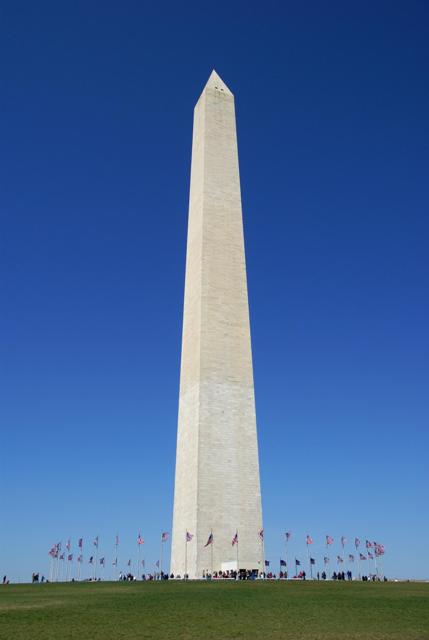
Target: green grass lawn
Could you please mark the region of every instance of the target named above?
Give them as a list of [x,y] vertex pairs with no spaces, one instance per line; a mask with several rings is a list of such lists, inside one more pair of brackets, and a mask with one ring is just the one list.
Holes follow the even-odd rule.
[[429,584],[406,583],[288,582],[186,582],[172,582],[158,583],[82,583],[0,586],[0,639],[11,640],[87,640],[181,639],[192,640],[235,638],[255,639],[366,639],[429,640]]

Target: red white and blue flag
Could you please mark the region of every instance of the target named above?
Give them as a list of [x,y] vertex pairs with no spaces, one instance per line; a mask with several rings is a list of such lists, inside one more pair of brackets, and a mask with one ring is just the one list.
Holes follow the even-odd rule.
[[358,550],[358,548],[360,545],[360,539],[356,537],[354,542],[356,550],[357,548]]
[[337,562],[339,563],[343,563],[343,558],[341,556],[337,555]]
[[73,554],[69,554],[67,557],[68,562],[69,561],[72,561],[73,559]]
[[140,545],[144,544],[144,541],[142,537],[140,532],[139,532],[137,540],[137,544]]
[[264,540],[264,529],[262,529],[258,532],[260,533],[258,534],[260,539],[263,540]]
[[359,559],[361,560],[365,560],[367,559],[365,555],[361,553],[359,555]]
[[209,537],[208,538],[207,543],[205,544],[205,548],[206,547],[212,544],[214,539],[213,534],[214,533],[210,533]]
[[237,531],[232,540],[232,546],[235,546],[233,545],[238,544],[238,533]]
[[344,548],[347,541],[347,538],[344,536],[342,536],[341,539],[341,544],[343,548]]
[[83,545],[83,538],[79,538],[78,541],[78,547],[82,549]]
[[328,556],[327,558],[325,555],[324,559],[324,563],[325,565],[329,564],[330,560]]
[[99,536],[95,536],[97,537],[93,540],[93,545],[98,548],[99,540]]
[[334,543],[334,539],[331,536],[327,535],[326,536],[326,545],[329,546],[327,545],[331,545]]
[[349,554],[349,556],[348,557],[350,562],[354,562],[354,558],[355,559],[353,554]]
[[306,544],[308,545],[313,544],[313,540],[311,536],[307,534],[306,539]]
[[192,541],[192,540],[194,536],[194,534],[191,534],[191,533],[187,531],[186,534],[186,542],[188,542]]
[[289,541],[291,538],[292,534],[291,532],[287,532],[285,533],[286,541]]
[[373,545],[371,541],[367,540],[366,541],[365,545],[367,549],[372,548]]

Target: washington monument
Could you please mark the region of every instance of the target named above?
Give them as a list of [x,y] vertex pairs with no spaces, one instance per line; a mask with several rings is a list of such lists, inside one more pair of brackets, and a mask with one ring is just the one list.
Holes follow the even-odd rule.
[[237,568],[263,570],[262,515],[248,300],[234,101],[234,96],[214,70],[195,107],[194,115],[182,345],[171,564],[171,573],[197,578],[208,572]]

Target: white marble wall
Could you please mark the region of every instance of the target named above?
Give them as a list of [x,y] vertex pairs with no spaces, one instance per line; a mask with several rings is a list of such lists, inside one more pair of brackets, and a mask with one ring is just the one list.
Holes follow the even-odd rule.
[[[258,532],[262,526],[261,502],[251,346],[234,103],[234,96],[214,71],[195,108],[194,121],[183,331],[171,568],[172,573],[183,575],[185,568],[185,534],[187,530],[196,536],[187,545],[187,569],[190,577],[200,577],[204,569],[220,569],[222,563],[236,561],[236,549],[230,544],[237,529],[239,536],[239,565],[243,568],[259,568],[262,561],[261,546]],[[204,546],[211,531],[214,537],[213,549]]]

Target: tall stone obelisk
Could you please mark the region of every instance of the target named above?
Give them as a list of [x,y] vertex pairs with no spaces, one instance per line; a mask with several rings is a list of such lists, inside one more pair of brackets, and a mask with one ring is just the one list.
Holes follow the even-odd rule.
[[[183,327],[178,428],[172,543],[171,572],[184,576],[185,567],[190,578],[201,577],[203,572],[235,566],[238,557],[239,568],[260,569],[262,561],[261,539],[262,516],[250,330],[234,101],[234,96],[217,74],[213,71],[195,107],[194,120]],[[231,541],[238,531],[238,549]],[[186,531],[195,537],[186,543]],[[212,532],[213,544],[205,546]]]

